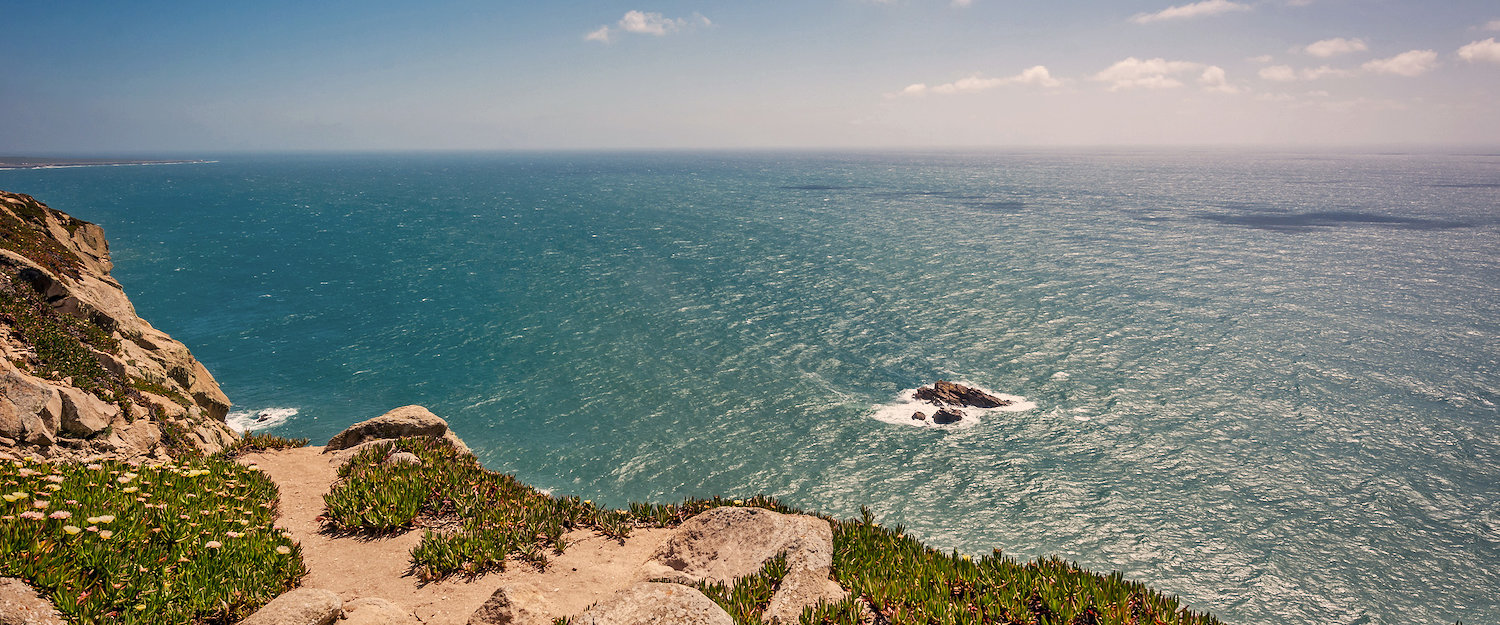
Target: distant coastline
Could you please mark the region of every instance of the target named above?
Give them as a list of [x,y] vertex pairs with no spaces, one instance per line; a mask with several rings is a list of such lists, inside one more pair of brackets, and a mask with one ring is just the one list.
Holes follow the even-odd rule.
[[9,157],[0,157],[0,170],[9,169],[35,169],[110,166],[164,165],[181,164],[200,164],[217,162],[209,160],[155,160],[131,159],[75,158]]

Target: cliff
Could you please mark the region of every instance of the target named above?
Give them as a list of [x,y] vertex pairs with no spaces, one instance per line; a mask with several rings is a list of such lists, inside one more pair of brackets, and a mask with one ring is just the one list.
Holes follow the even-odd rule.
[[139,317],[119,283],[110,274],[112,264],[102,228],[50,208],[27,195],[0,191],[0,356],[0,453],[61,459],[165,457],[197,452],[212,453],[234,440],[234,433],[223,424],[230,403],[211,374],[177,341]]

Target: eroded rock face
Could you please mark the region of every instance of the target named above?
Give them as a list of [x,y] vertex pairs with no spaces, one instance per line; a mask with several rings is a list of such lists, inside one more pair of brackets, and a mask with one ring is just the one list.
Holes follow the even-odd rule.
[[832,529],[826,521],[812,516],[788,515],[754,507],[719,507],[691,518],[660,546],[643,567],[648,577],[694,584],[706,580],[727,583],[758,572],[767,561],[780,554],[786,554],[788,571],[763,617],[769,622],[796,623],[803,607],[823,601],[835,601],[844,597],[844,591],[830,579],[833,549]]
[[66,625],[52,603],[41,597],[30,585],[21,580],[13,578],[0,578],[0,625]]
[[728,613],[696,589],[678,584],[669,583],[643,582],[619,592],[589,609],[573,620],[576,625],[733,625],[733,620]]
[[[139,317],[119,283],[110,276],[112,262],[102,228],[50,208],[28,196],[0,191],[0,455],[31,455],[54,459],[166,457],[169,449],[192,447],[210,454],[235,438],[222,421],[231,405],[210,373],[180,344]],[[152,422],[154,427],[140,428],[141,422]]]
[[287,592],[277,597],[238,625],[332,625],[342,614],[343,603],[337,594],[327,590],[306,588],[299,588]]
[[932,387],[920,387],[915,394],[916,399],[931,402],[937,405],[943,405],[963,407],[993,408],[1007,406],[1013,402],[988,394],[978,389],[939,379]]
[[410,437],[429,437],[443,440],[463,452],[469,452],[465,444],[449,431],[447,422],[420,405],[410,405],[394,409],[380,416],[353,425],[333,437],[324,448],[325,453],[352,448],[366,443]]

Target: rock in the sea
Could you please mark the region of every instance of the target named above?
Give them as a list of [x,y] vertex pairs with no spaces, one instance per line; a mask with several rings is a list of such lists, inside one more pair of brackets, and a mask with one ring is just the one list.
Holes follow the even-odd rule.
[[962,411],[946,408],[938,411],[933,415],[932,419],[935,424],[944,425],[955,423],[961,421],[965,415]]
[[53,605],[29,585],[20,579],[12,578],[0,578],[0,625],[66,625],[64,621]]
[[529,584],[501,585],[469,618],[466,625],[549,625],[552,621],[545,616],[544,610],[550,603],[545,595]]
[[394,409],[380,416],[353,425],[333,437],[324,448],[326,453],[350,448],[369,442],[407,437],[429,437],[444,440],[464,452],[468,451],[467,447],[449,431],[447,422],[420,405],[410,405]]
[[339,621],[338,625],[420,625],[420,621],[411,613],[385,599],[369,597],[356,599],[343,604],[344,620]]
[[925,421],[927,419],[927,415],[924,413],[919,411],[914,413],[911,417],[912,421],[913,420]]
[[931,387],[920,387],[915,394],[916,399],[942,405],[950,405],[966,407],[993,408],[1007,406],[1013,402],[993,396],[975,388],[957,384],[943,380],[939,380]]
[[643,582],[624,590],[590,608],[573,620],[574,625],[733,625],[733,620],[728,613],[695,588],[671,583]]
[[343,604],[338,595],[328,590],[307,588],[299,588],[287,592],[277,597],[238,625],[331,625],[341,616]]

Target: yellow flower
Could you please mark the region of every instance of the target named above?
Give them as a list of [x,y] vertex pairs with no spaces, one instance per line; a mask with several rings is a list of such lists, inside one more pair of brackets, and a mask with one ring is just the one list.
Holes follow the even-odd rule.
[[218,549],[222,547],[222,543],[215,540],[211,540],[204,544],[206,545],[204,546],[210,549]]
[[131,486],[131,487],[122,488],[122,492],[127,493],[134,493],[138,491],[138,487]]
[[105,515],[97,517],[97,522],[105,524],[111,523],[117,518],[113,515]]
[[67,534],[72,535],[78,534],[82,531],[79,527],[71,525],[67,525],[62,528]]
[[101,530],[98,534],[100,538],[104,540],[108,540],[113,534],[113,532],[109,530]]
[[56,484],[49,484],[45,487],[53,492],[59,491],[63,488]]
[[286,546],[276,546],[276,552],[282,555],[286,555],[290,553],[290,548]]
[[743,505],[744,501],[740,499],[737,499],[733,501],[735,505]]

